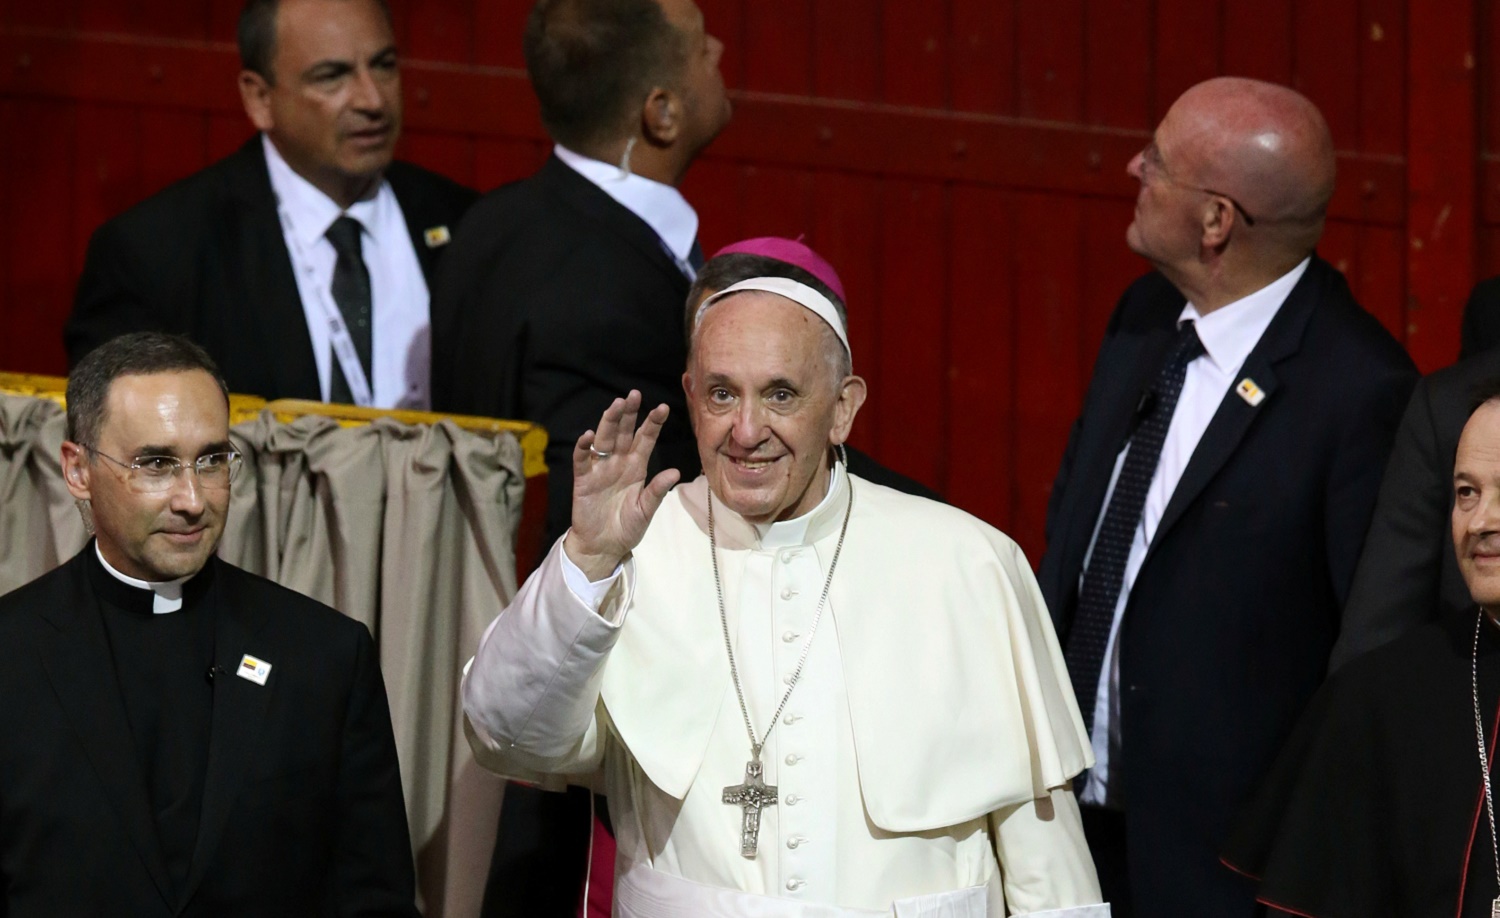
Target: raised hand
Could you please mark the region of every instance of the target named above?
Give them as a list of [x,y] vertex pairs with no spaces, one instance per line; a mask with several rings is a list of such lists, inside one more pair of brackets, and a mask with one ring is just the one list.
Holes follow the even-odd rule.
[[646,475],[649,460],[669,411],[665,404],[656,406],[636,428],[642,397],[638,390],[632,390],[626,398],[616,399],[603,414],[596,430],[586,431],[577,441],[573,455],[574,477],[571,529],[565,538],[564,549],[572,561],[594,582],[611,574],[640,541],[662,500],[680,478],[679,470],[666,469],[647,482]]

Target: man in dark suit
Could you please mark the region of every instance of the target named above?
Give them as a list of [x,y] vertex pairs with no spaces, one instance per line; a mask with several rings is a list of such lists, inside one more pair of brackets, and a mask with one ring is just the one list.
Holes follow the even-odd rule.
[[[657,467],[676,467],[689,479],[700,469],[680,381],[687,360],[681,317],[686,294],[702,255],[696,241],[698,216],[677,189],[694,159],[727,123],[731,110],[718,67],[722,48],[692,0],[539,0],[529,16],[524,41],[528,73],[555,151],[535,175],[487,194],[471,211],[446,257],[435,289],[433,405],[437,410],[526,419],[547,428],[549,477],[544,546],[565,533],[571,517],[571,447],[621,392],[638,389],[648,404],[666,403],[673,409],[654,458]],[[589,826],[587,794],[545,795],[512,785],[507,792],[486,914],[549,917],[575,914],[588,840],[568,826]]]
[[106,915],[225,918],[271,915],[415,918],[413,865],[392,728],[374,644],[366,628],[319,603],[214,558],[240,458],[229,441],[227,391],[209,356],[185,339],[148,332],[115,338],[82,360],[67,385],[69,439],[61,448],[64,480],[90,521],[95,538],[66,564],[0,599],[0,806],[0,914],[12,918],[63,918]]
[[1254,887],[1218,863],[1228,826],[1324,674],[1392,435],[1416,373],[1399,344],[1355,302],[1342,276],[1313,253],[1334,185],[1334,152],[1326,124],[1311,102],[1285,87],[1227,77],[1200,84],[1181,96],[1128,170],[1141,184],[1127,243],[1158,269],[1128,288],[1111,318],[1083,406],[1053,488],[1048,513],[1048,547],[1039,578],[1063,639],[1074,688],[1089,726],[1098,763],[1078,791],[1105,895],[1120,915],[1253,915]]
[[64,336],[71,363],[123,331],[151,329],[188,334],[215,356],[233,390],[270,398],[290,397],[422,409],[429,404],[430,318],[428,286],[451,231],[476,196],[469,190],[425,170],[391,160],[402,122],[400,77],[390,19],[383,0],[249,0],[240,20],[241,94],[247,114],[260,133],[235,153],[104,224],[93,236]]

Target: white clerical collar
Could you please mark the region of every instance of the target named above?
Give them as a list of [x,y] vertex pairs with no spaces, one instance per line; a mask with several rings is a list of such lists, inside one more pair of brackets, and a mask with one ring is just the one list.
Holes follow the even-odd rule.
[[1236,374],[1310,264],[1310,255],[1284,275],[1257,291],[1202,316],[1191,302],[1183,306],[1177,324],[1190,320],[1195,322],[1196,330],[1208,357],[1224,375]]
[[694,209],[676,188],[632,173],[616,165],[589,158],[557,144],[553,152],[558,159],[603,191],[650,226],[675,257],[684,264],[690,262],[690,254],[698,233],[699,219]]
[[837,490],[843,474],[842,463],[835,461],[828,480],[827,491],[818,505],[811,510],[793,519],[765,524],[758,523],[754,525],[759,535],[762,549],[771,550],[806,544],[808,528],[817,515],[827,508]]
[[173,580],[161,582],[150,582],[130,577],[115,569],[105,558],[96,540],[95,545],[98,558],[105,570],[116,579],[129,586],[139,589],[150,590],[154,593],[153,606],[153,614],[165,614],[179,611],[183,604],[183,586],[190,579],[191,575]]
[[359,222],[366,232],[380,224],[379,215],[381,208],[389,205],[395,197],[384,177],[373,193],[343,210],[327,195],[298,173],[286,162],[269,138],[263,134],[262,139],[271,185],[287,228],[294,235],[302,251],[309,251],[323,239],[335,220],[346,214]]

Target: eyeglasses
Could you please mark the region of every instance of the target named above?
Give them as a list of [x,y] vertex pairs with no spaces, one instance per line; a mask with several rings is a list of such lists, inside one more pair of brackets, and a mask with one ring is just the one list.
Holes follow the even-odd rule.
[[91,447],[85,447],[91,453],[113,462],[127,471],[127,481],[132,490],[141,493],[160,493],[171,489],[179,476],[189,467],[196,474],[199,484],[206,489],[221,490],[227,488],[236,476],[242,464],[241,454],[233,450],[204,454],[188,464],[173,456],[144,456],[127,463]]
[[1254,226],[1256,221],[1236,199],[1229,195],[1206,187],[1186,184],[1174,178],[1167,172],[1156,145],[1153,141],[1141,151],[1141,171],[1143,180],[1149,182],[1159,179],[1185,189],[1196,191],[1227,200],[1243,218],[1247,226]]

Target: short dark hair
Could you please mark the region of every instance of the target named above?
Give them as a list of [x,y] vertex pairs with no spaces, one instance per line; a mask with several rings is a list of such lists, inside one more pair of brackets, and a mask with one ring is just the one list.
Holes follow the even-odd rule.
[[135,332],[114,338],[87,354],[74,369],[68,378],[66,393],[67,436],[70,441],[91,448],[97,446],[98,436],[106,420],[108,392],[113,381],[123,376],[203,370],[212,376],[228,401],[228,387],[216,364],[205,350],[185,337],[157,332]]
[[[273,63],[276,51],[276,20],[280,0],[247,0],[238,20],[237,39],[242,69],[256,73],[268,82],[275,84]],[[388,23],[392,21],[387,0],[376,0]]]
[[638,105],[655,86],[675,86],[687,58],[682,34],[666,17],[657,0],[539,0],[530,13],[524,33],[524,54],[531,84],[540,104],[541,118],[552,139],[579,152],[619,136]]
[[807,270],[788,262],[762,255],[736,252],[717,256],[707,261],[698,272],[686,298],[685,330],[690,340],[700,302],[706,293],[721,291],[736,283],[756,277],[778,277],[790,279],[809,287],[828,298],[847,328],[848,323],[846,304],[831,288]]

